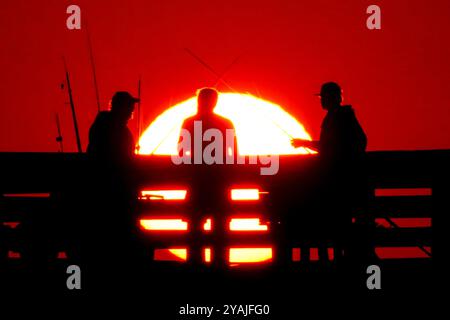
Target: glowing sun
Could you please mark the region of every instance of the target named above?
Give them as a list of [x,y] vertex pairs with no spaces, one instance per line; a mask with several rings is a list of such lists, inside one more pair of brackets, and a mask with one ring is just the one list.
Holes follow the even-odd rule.
[[[220,93],[217,105],[214,112],[232,121],[235,127],[239,154],[244,155],[296,154],[306,154],[311,152],[307,149],[301,148],[296,149],[291,146],[290,139],[297,138],[311,140],[309,135],[298,121],[276,104],[256,97],[249,94],[231,93]],[[139,142],[140,147],[139,154],[171,155],[177,153],[177,148],[181,127],[185,119],[196,114],[197,110],[197,98],[193,97],[167,109],[154,120],[141,136]]]

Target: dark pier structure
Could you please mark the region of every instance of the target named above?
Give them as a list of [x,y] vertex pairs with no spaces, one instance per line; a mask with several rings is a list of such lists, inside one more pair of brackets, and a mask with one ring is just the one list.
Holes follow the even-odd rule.
[[[224,166],[232,189],[257,189],[257,199],[253,201],[234,201],[229,195],[225,195],[231,217],[247,218],[256,216],[260,219],[255,231],[228,231],[222,245],[228,248],[270,248],[269,255],[257,263],[239,262],[239,255],[222,267],[211,267],[207,260],[190,263],[184,261],[193,241],[205,248],[213,248],[217,240],[214,229],[200,234],[193,240],[190,235],[192,227],[183,230],[183,222],[189,223],[188,211],[189,199],[170,198],[156,193],[141,196],[133,214],[138,219],[183,217],[168,228],[142,224],[139,234],[145,253],[140,266],[139,285],[162,299],[174,299],[186,303],[195,288],[205,293],[203,298],[223,300],[218,293],[227,297],[229,303],[238,297],[255,297],[261,303],[290,292],[289,297],[293,298],[315,292],[343,292],[354,286],[354,290],[367,293],[366,280],[369,276],[364,268],[355,271],[356,276],[341,275],[335,264],[331,250],[325,259],[317,253],[317,237],[309,238],[308,227],[300,222],[309,214],[300,210],[296,202],[308,191],[308,185],[315,179],[311,175],[317,160],[314,155],[303,156],[280,156],[279,173],[272,176],[261,176],[258,165]],[[0,153],[0,280],[4,284],[0,290],[31,290],[37,285],[29,280],[44,281],[48,289],[69,294],[76,294],[66,288],[66,266],[79,264],[77,248],[73,248],[71,219],[77,209],[80,216],[88,213],[80,206],[83,188],[90,182],[86,178],[86,154],[64,153]],[[368,152],[368,163],[371,195],[367,215],[375,221],[374,242],[379,259],[375,262],[382,270],[382,290],[393,293],[428,294],[434,287],[433,279],[435,256],[438,252],[436,236],[444,215],[449,212],[448,189],[450,150],[404,151]],[[174,165],[169,156],[143,156],[137,158],[138,186],[140,190],[190,190],[189,168],[184,165]],[[287,237],[282,233],[291,216],[296,216],[299,231]],[[114,268],[113,260],[106,268]],[[289,226],[290,231],[297,226]],[[171,252],[170,248],[180,249]],[[309,256],[304,254],[309,249]]]

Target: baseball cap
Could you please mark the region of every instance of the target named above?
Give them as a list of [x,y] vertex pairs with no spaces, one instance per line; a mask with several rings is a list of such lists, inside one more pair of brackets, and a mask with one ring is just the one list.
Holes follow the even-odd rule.
[[338,94],[340,95],[342,93],[341,88],[337,83],[333,82],[326,82],[328,83],[324,83],[321,87],[320,93],[317,93],[314,95],[319,96],[323,96],[329,94]]
[[135,103],[140,101],[140,99],[133,97],[129,92],[125,91],[119,91],[114,94],[114,95],[111,102],[112,105],[118,105],[126,103]]

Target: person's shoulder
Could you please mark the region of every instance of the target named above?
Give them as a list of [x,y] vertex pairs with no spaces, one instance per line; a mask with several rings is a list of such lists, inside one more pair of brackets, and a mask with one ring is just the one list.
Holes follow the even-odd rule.
[[194,115],[193,115],[189,117],[185,118],[185,120],[183,121],[187,122],[191,122],[201,120],[201,118],[196,114]]
[[339,108],[341,116],[348,118],[352,118],[355,117],[355,112],[354,108],[350,105],[344,105]]
[[183,126],[192,125],[194,125],[192,124],[196,121],[202,120],[200,119],[199,119],[197,115],[192,115],[194,116],[191,116],[187,118],[185,118],[183,122]]
[[92,122],[91,130],[92,130],[96,131],[101,129],[102,128],[107,127],[110,122],[110,113],[107,111],[102,111],[98,113],[93,123]]
[[352,106],[350,105],[342,105],[340,108],[341,112],[346,113],[354,113],[354,110]]
[[95,123],[104,123],[110,121],[111,116],[109,111],[102,111],[98,113],[95,119]]
[[97,118],[102,119],[111,117],[110,116],[111,112],[109,111],[101,111],[97,114]]
[[219,115],[216,116],[216,121],[220,122],[225,126],[232,128],[234,128],[234,126],[233,122],[229,119]]

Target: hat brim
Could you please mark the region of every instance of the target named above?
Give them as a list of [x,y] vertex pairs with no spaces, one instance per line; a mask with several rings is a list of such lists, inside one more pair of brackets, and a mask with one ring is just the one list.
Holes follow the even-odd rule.
[[140,102],[140,99],[133,97],[129,97],[126,99],[123,100],[126,101],[134,103]]

